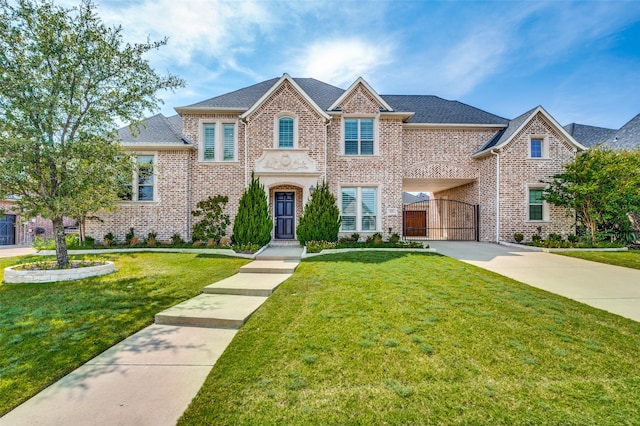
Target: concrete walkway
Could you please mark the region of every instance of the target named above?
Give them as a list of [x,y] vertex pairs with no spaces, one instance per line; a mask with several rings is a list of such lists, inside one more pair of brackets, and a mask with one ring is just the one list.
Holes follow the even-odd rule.
[[29,246],[9,245],[11,246],[0,246],[0,258],[5,257],[11,257],[27,255],[36,253],[35,249]]
[[267,249],[263,253],[270,260],[258,260],[242,267],[240,273],[206,287],[203,294],[157,314],[155,323],[114,346],[47,388],[0,419],[0,426],[69,425],[121,425],[152,426],[175,425],[204,382],[212,367],[245,321],[264,302],[274,289],[290,276],[298,265],[302,249],[289,247],[285,250]]
[[640,322],[640,270],[610,265],[517,247],[506,246],[489,243],[434,241],[429,244],[440,253],[500,274],[541,289],[567,297],[597,308],[605,310]]

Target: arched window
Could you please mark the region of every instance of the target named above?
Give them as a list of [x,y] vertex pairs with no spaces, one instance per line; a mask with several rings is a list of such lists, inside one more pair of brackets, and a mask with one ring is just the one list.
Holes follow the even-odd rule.
[[278,121],[279,132],[278,147],[281,148],[294,148],[294,122],[293,118],[287,116],[283,116]]

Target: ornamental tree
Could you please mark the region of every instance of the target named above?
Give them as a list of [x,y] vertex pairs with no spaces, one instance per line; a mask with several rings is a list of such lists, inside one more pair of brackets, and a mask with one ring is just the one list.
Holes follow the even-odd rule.
[[616,151],[606,148],[596,147],[580,153],[574,161],[565,165],[564,172],[554,175],[551,181],[545,182],[549,185],[542,197],[551,204],[565,207],[575,214],[578,223],[585,226],[588,239],[598,239],[599,231],[606,230],[614,233],[628,230],[630,225],[628,214],[640,211],[640,150],[632,151]]
[[252,171],[251,183],[241,197],[237,214],[234,221],[233,232],[233,238],[236,244],[244,245],[250,243],[262,246],[268,244],[271,239],[271,232],[273,228],[273,221],[271,217],[264,187],[254,175]]
[[332,242],[337,241],[341,222],[340,212],[337,206],[335,196],[330,192],[327,182],[322,182],[314,192],[304,208],[303,214],[296,229],[297,238],[303,246],[307,241],[325,241]]
[[182,80],[173,75],[159,76],[142,55],[166,44],[167,40],[134,44],[124,43],[121,27],[107,27],[95,13],[95,5],[88,0],[69,10],[55,4],[52,0],[0,0],[0,171],[0,198],[12,195],[19,197],[18,205],[26,216],[41,216],[53,221],[57,263],[61,268],[69,264],[64,236],[63,217],[84,218],[89,212],[111,207],[118,198],[121,176],[132,176],[132,164],[121,150],[115,132],[121,122],[140,122],[149,111],[156,109],[161,101],[156,94],[160,89],[173,89],[185,85]]

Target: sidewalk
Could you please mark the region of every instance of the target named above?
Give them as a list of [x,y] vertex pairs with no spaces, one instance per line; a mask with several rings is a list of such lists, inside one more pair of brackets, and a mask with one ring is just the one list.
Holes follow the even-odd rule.
[[0,419],[0,426],[69,425],[124,425],[149,426],[175,425],[204,382],[212,367],[231,341],[243,323],[264,302],[274,289],[290,276],[298,265],[302,250],[284,252],[269,249],[268,260],[258,260],[242,267],[240,273],[206,287],[204,293],[157,314],[155,323],[114,346],[50,386]]
[[0,246],[0,257],[11,257],[27,255],[36,253],[35,249],[29,246],[23,246],[11,245],[9,246]]
[[440,253],[500,274],[541,289],[573,299],[583,303],[640,322],[640,270],[610,265],[517,247],[512,247],[491,243],[432,241],[429,245]]

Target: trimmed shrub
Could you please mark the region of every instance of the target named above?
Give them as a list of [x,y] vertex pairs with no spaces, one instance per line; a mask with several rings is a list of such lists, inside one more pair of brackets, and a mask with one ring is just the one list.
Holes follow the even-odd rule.
[[234,221],[233,232],[233,239],[237,245],[241,246],[252,243],[261,247],[269,243],[271,239],[271,232],[273,228],[273,221],[270,214],[264,187],[254,175],[252,171],[251,184],[244,192],[239,204],[238,211]]
[[226,229],[230,222],[229,216],[225,214],[223,209],[228,201],[228,196],[217,195],[201,201],[196,204],[196,210],[192,211],[192,215],[197,218],[203,218],[192,226],[192,236],[193,240],[198,240],[207,241],[211,239],[218,241],[222,236],[226,235]]
[[514,235],[514,239],[517,243],[521,243],[523,241],[524,237],[525,236],[521,233],[515,233]]
[[297,238],[303,246],[309,241],[317,241],[336,242],[338,239],[338,234],[341,222],[340,212],[337,206],[335,196],[330,192],[327,182],[322,182],[311,196],[304,208],[303,214],[299,221],[296,231]]

